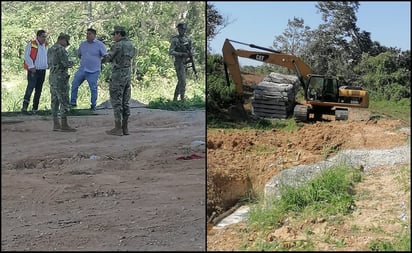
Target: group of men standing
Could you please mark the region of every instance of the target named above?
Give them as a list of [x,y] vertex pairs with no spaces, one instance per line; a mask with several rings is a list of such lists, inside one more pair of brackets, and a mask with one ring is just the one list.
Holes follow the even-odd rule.
[[[42,30],[37,31],[35,40],[30,41],[25,48],[24,67],[27,71],[27,77],[28,83],[23,100],[22,113],[29,114],[28,107],[33,90],[35,91],[31,113],[37,113],[43,84],[45,79],[46,69],[50,69],[49,79],[51,98],[51,111],[53,119],[53,131],[75,132],[75,128],[70,127],[67,121],[67,115],[71,107],[77,106],[77,95],[79,86],[87,79],[91,93],[90,109],[95,112],[98,93],[97,85],[102,63],[111,62],[112,66],[111,81],[109,87],[110,100],[113,108],[115,125],[113,129],[106,131],[107,134],[120,136],[129,134],[128,127],[128,121],[130,114],[129,101],[131,97],[131,70],[132,60],[136,55],[136,49],[126,35],[125,27],[115,26],[111,35],[115,42],[108,52],[102,42],[96,39],[96,30],[92,28],[87,29],[86,40],[82,42],[77,50],[77,54],[80,59],[80,66],[73,77],[70,100],[69,95],[70,90],[68,69],[74,65],[73,61],[69,59],[66,48],[70,43],[70,35],[63,33],[59,35],[55,44],[48,48],[46,31]],[[179,34],[172,38],[169,53],[175,57],[175,67],[178,79],[174,96],[175,102],[180,94],[180,100],[184,100],[186,82],[185,69],[185,61],[192,51],[191,41],[185,34],[187,26],[183,22],[177,25]],[[59,112],[61,120],[58,119]]]

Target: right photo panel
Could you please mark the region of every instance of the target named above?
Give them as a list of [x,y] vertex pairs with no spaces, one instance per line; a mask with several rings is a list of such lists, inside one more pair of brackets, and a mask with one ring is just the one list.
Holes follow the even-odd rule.
[[206,68],[207,96],[206,108],[207,146],[207,251],[381,251],[385,250],[410,251],[410,17],[410,2],[231,2],[207,1],[206,14],[207,64]]

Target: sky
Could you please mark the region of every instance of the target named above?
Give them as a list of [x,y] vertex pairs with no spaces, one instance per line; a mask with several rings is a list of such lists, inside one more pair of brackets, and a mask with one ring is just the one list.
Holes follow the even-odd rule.
[[[321,15],[315,6],[317,2],[313,1],[283,2],[276,1],[270,2],[245,2],[207,1],[215,6],[215,8],[229,23],[213,40],[209,42],[213,54],[222,54],[221,49],[226,38],[248,44],[253,44],[264,47],[272,47],[275,36],[281,35],[287,27],[288,19],[292,20],[294,17],[303,18],[304,24],[312,29],[316,29],[322,23]],[[411,2],[407,1],[377,2],[361,1],[357,13],[357,27],[371,33],[371,37],[372,41],[377,41],[383,46],[400,48],[402,50],[410,50],[411,34],[410,22]],[[260,62],[243,58],[239,58],[240,65],[261,65]],[[231,42],[235,49],[244,49],[254,51],[260,51],[241,44]]]

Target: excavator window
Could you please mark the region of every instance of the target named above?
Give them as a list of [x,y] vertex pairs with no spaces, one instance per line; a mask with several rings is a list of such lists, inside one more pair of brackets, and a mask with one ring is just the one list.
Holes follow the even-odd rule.
[[335,79],[327,78],[329,79],[324,79],[325,82],[324,86],[323,93],[322,97],[324,101],[331,102],[336,102],[338,98],[338,87],[337,80]]
[[322,94],[323,80],[324,80],[323,78],[315,77],[311,77],[309,81],[308,88],[308,96],[309,100],[321,100],[322,98]]

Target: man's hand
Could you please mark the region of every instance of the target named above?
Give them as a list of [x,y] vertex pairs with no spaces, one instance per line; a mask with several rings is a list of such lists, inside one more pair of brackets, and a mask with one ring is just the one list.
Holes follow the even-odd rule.
[[108,62],[109,58],[109,56],[107,55],[103,56],[101,59],[101,63],[103,64],[107,62]]
[[31,76],[34,77],[36,72],[36,69],[34,68],[30,68],[28,70],[31,72]]

